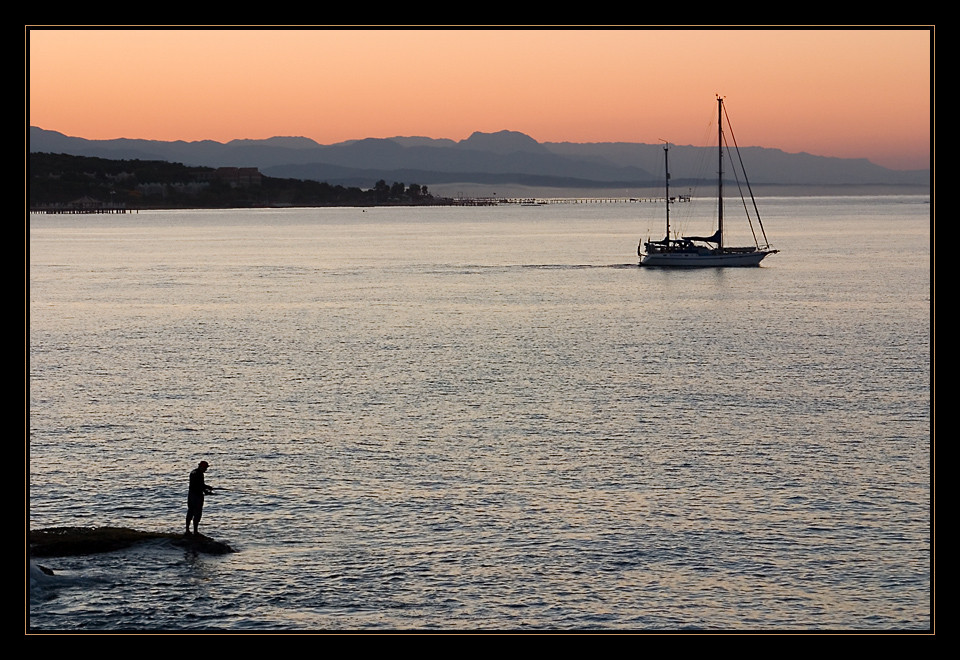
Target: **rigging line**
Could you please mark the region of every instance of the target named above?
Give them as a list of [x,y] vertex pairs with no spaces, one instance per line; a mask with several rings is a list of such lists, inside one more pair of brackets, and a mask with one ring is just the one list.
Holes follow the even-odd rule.
[[[731,158],[731,170],[737,183],[738,189],[744,209],[753,238],[755,246],[759,249],[759,244],[753,222],[743,194],[738,172]],[[747,180],[745,171],[733,131],[729,121],[729,116],[727,120],[729,130],[738,159],[740,163],[740,167],[749,190],[749,181]],[[730,154],[730,149],[727,145],[728,154]],[[759,213],[757,213],[758,221],[759,223]]]
[[[736,182],[741,199],[752,235],[753,235],[754,244],[759,248],[759,244],[757,240],[756,231],[746,204],[744,195],[743,194],[739,176],[735,166],[730,168],[730,169]],[[730,153],[730,149],[727,145],[727,152]],[[738,157],[740,152],[737,149]],[[742,168],[742,161],[741,163],[741,170]]]
[[[702,196],[713,198],[711,192],[705,191],[712,186],[707,173],[713,163],[711,157],[713,151],[707,148],[683,146],[678,147],[674,146],[671,152],[677,155],[671,160],[676,164],[673,169],[677,171],[682,171],[679,180],[684,182],[693,203],[689,204],[680,204],[671,212],[672,224],[676,226],[681,235],[695,225],[709,220],[702,215],[701,206],[695,202]],[[713,208],[712,228],[716,229],[716,208]],[[710,142],[709,138],[701,140],[695,144],[704,144]],[[682,188],[678,183],[676,188]]]
[[699,144],[705,145],[697,151],[697,165],[694,174],[698,187],[698,193],[701,188],[711,190],[710,195],[714,202],[712,210],[711,228],[715,230],[719,229],[719,212],[720,200],[716,198],[716,162],[714,158],[713,143],[718,142],[717,147],[720,148],[717,128],[714,124],[718,118],[716,113],[711,110],[709,118],[704,127]]
[[[753,234],[753,244],[759,248],[760,244],[757,240],[757,231],[753,226],[753,219],[750,215],[750,209],[747,208],[747,201],[743,194],[743,188],[740,184],[740,176],[737,172],[737,168],[731,166],[730,171],[733,172],[733,177],[737,184],[737,190],[740,194],[740,203],[743,204],[743,211],[747,218],[747,224],[750,225],[750,233]],[[730,148],[727,146],[727,153],[730,154]],[[744,178],[746,178],[746,174],[744,174]],[[747,183],[747,187],[751,184]]]
[[752,188],[749,182],[742,159],[732,126],[727,113],[726,105],[724,103],[723,108],[724,114],[727,118],[728,127],[730,132],[740,165],[743,172],[746,183],[757,218],[766,247],[769,247],[769,242],[766,236],[761,217],[752,192]]

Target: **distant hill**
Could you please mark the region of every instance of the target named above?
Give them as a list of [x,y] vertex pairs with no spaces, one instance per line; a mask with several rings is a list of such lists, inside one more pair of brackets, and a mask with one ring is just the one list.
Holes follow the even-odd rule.
[[[209,140],[191,142],[130,139],[90,140],[30,126],[29,151],[33,153],[56,153],[112,159],[173,161],[192,167],[256,167],[266,176],[327,182],[333,185],[371,187],[378,181],[413,181],[429,186],[450,183],[509,184],[578,189],[655,187],[663,185],[663,145],[628,143],[541,143],[520,132],[475,133],[462,141],[421,137],[370,138],[323,145],[304,137],[276,137],[260,140],[244,139],[221,143]],[[902,171],[890,170],[861,159],[842,159],[756,147],[741,148],[752,184],[798,186],[886,185],[891,186],[930,186],[930,170]],[[711,182],[715,174],[715,148],[675,145],[670,152],[672,186],[679,187]]]

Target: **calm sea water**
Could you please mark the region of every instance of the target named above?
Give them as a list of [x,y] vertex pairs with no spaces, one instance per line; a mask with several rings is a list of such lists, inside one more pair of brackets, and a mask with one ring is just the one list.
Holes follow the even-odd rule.
[[663,271],[637,268],[636,243],[662,233],[661,210],[654,204],[597,204],[474,208],[326,209],[160,212],[121,216],[31,216],[29,231],[29,526],[112,525],[163,532],[183,529],[188,472],[203,458],[211,463],[206,481],[222,490],[207,499],[201,531],[240,550],[229,556],[195,555],[162,543],[97,556],[43,560],[57,575],[28,574],[28,626],[35,630],[923,630],[931,628],[931,206],[925,197],[762,199],[768,236],[781,251],[754,269]]

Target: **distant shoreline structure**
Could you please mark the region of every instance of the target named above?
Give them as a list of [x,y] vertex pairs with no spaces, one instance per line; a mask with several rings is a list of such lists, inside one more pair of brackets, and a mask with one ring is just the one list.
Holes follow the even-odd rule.
[[[658,198],[663,196],[662,188],[647,187],[629,188],[562,188],[535,186],[480,184],[465,182],[457,184],[435,184],[430,186],[431,192],[438,197],[455,199],[459,197],[476,198],[552,198],[612,199],[619,198]],[[842,184],[834,186],[801,184],[792,185],[773,184],[754,186],[754,194],[759,197],[873,196],[930,195],[932,191],[930,186],[911,184]],[[694,195],[693,199],[710,196]]]

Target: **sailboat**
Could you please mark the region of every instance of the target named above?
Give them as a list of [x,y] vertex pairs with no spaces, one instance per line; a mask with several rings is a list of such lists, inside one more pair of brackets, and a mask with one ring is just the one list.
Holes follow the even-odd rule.
[[759,217],[759,212],[747,181],[746,184],[756,217],[762,239],[761,243],[751,221],[755,245],[743,247],[731,247],[724,244],[723,185],[723,153],[724,149],[723,122],[724,113],[723,98],[718,95],[718,157],[719,167],[717,192],[718,208],[718,230],[712,235],[707,237],[691,236],[671,237],[670,216],[669,166],[668,162],[669,144],[665,144],[666,206],[666,234],[663,240],[648,240],[637,245],[641,266],[656,267],[709,267],[758,266],[765,257],[780,251],[771,248]]

